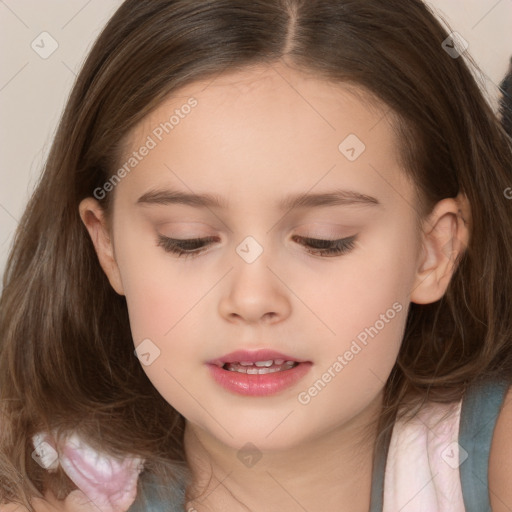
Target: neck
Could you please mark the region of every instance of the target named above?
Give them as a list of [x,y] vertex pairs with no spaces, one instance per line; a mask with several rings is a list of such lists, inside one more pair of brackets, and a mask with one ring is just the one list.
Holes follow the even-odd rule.
[[187,490],[187,509],[201,512],[222,510],[228,512],[265,512],[270,509],[284,512],[318,510],[320,505],[323,512],[346,510],[353,512],[368,512],[370,504],[371,476],[375,438],[377,433],[376,421],[380,412],[382,396],[380,395],[372,404],[348,424],[322,434],[313,439],[307,439],[299,446],[278,452],[272,451],[258,453],[256,457],[248,451],[238,450],[220,442],[203,429],[187,422],[184,440],[185,452],[193,479]]

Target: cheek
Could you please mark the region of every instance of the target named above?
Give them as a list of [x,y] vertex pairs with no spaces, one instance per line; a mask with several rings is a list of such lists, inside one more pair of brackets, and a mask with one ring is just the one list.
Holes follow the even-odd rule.
[[366,257],[360,256],[344,266],[340,265],[338,271],[330,274],[330,278],[321,292],[316,294],[312,304],[329,329],[321,324],[318,333],[323,333],[318,339],[318,350],[314,352],[316,367],[314,376],[303,388],[299,401],[310,416],[320,415],[326,410],[333,410],[333,404],[344,404],[332,414],[333,425],[342,418],[347,419],[360,413],[381,391],[396,361],[402,341],[409,306],[408,288],[413,276],[411,262],[407,268],[402,257],[408,260],[399,245],[391,246],[376,253],[366,253]]
[[392,321],[385,324],[385,330],[390,331],[394,328],[393,335],[399,334],[401,329],[393,327],[401,323],[394,320],[398,310],[404,310],[408,307],[410,291],[415,277],[414,246],[405,242],[401,233],[391,231],[380,237],[370,237],[368,242],[364,242],[356,252],[340,258],[327,272],[313,274],[312,270],[302,269],[302,280],[294,282],[297,293],[322,322],[317,322],[325,340],[333,347],[342,347],[361,332],[377,323],[382,331],[381,314]]
[[162,348],[180,326],[181,321],[207,291],[207,283],[196,273],[183,271],[184,262],[168,254],[161,248],[156,246],[156,241],[146,234],[119,239],[116,248],[117,259],[121,275],[128,308],[131,330],[135,345],[147,338],[152,339]]
[[[329,381],[329,391],[319,396],[318,405],[334,400],[342,399],[347,404],[354,398],[354,409],[372,399],[385,382],[396,361],[402,340],[408,312],[410,288],[415,279],[414,246],[408,243],[403,233],[389,231],[386,235],[364,244],[364,249],[349,257],[333,268],[320,290],[315,290],[310,305],[324,323],[317,322],[321,333],[322,348],[318,351],[317,368],[321,381]],[[337,376],[332,378],[328,372]]]
[[[198,344],[188,342],[195,328],[190,323],[196,321],[194,307],[208,291],[207,281],[196,274],[182,271],[182,261],[178,263],[161,249],[155,247],[150,239],[144,244],[139,240],[138,248],[133,247],[131,241],[121,241],[118,262],[122,277],[126,298],[133,341],[139,352],[142,368],[154,386],[170,404],[179,411],[185,411],[190,415],[190,392],[195,393],[194,384],[190,380],[190,367],[183,363],[200,362],[205,355],[200,353]],[[141,354],[149,353],[149,364],[144,364],[145,361]]]

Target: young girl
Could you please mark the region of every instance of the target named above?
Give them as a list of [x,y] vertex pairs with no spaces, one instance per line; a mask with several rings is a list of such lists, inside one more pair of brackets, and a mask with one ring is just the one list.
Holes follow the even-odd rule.
[[512,392],[512,144],[467,67],[468,52],[457,34],[449,34],[420,0],[152,0],[126,0],[113,16],[89,55],[71,94],[40,182],[21,221],[5,275],[0,318],[0,510],[179,511],[387,511],[512,511]]

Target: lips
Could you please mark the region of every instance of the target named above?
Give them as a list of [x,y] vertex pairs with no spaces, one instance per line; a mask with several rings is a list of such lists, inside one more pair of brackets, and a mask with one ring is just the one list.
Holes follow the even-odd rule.
[[268,396],[292,387],[307,374],[312,366],[311,362],[271,350],[262,349],[254,351],[236,351],[214,360],[208,361],[207,365],[214,380],[228,391],[241,395],[252,396]]

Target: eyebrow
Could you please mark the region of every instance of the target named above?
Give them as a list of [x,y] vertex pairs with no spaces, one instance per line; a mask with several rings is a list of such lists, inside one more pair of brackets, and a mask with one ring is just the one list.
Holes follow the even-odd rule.
[[[374,197],[354,191],[337,189],[336,190],[320,193],[298,194],[285,197],[278,205],[279,210],[290,210],[294,209],[333,206],[349,206],[353,205],[366,206],[382,206],[382,204]],[[201,208],[227,208],[228,204],[224,199],[216,195],[207,193],[201,194],[190,193],[177,190],[165,189],[155,189],[144,193],[136,202],[136,204],[143,205],[163,205],[178,204]]]

